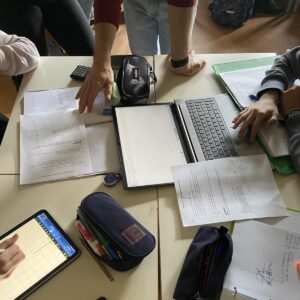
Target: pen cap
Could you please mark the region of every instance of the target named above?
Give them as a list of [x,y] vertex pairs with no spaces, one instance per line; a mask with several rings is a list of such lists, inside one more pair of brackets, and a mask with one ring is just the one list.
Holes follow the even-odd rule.
[[209,226],[200,227],[189,248],[184,261],[176,286],[174,293],[173,298],[179,300],[183,299],[187,300],[191,300],[201,296],[201,298],[218,299],[221,292],[225,275],[231,262],[233,250],[232,241],[230,236],[227,232],[227,228],[222,226],[219,228]]
[[80,210],[84,215],[83,217],[96,229],[102,238],[99,242],[103,244],[107,249],[112,259],[103,259],[103,261],[111,267],[119,271],[126,271],[138,265],[155,247],[156,242],[154,236],[138,221],[123,208],[117,201],[107,194],[99,192],[97,192],[87,196],[81,203]]

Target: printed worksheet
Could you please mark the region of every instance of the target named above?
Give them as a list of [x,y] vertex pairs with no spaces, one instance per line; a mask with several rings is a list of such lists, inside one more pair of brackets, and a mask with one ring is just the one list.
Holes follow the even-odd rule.
[[86,131],[90,154],[91,160],[92,173],[97,174],[105,172],[119,172],[120,168],[119,160],[117,151],[117,147],[115,135],[114,126],[112,122],[105,122],[107,123],[94,124],[85,127]]
[[271,167],[267,156],[265,154],[252,156],[224,158],[220,159],[205,161],[174,167],[172,169],[177,197],[180,212],[182,220],[183,226],[191,226],[231,221],[236,220],[270,217],[287,216],[289,214],[282,199],[274,179]]
[[85,125],[77,111],[55,112],[24,115],[20,115],[20,184],[27,184],[48,181],[89,174],[92,172],[90,154],[87,139]]
[[[55,89],[36,91],[31,91],[24,93],[24,114],[33,114],[45,112],[58,111],[66,111],[72,109],[78,109],[79,105],[79,100],[76,100],[75,97],[80,87],[73,87],[71,88],[67,88]],[[103,91],[100,91],[95,100],[93,105],[92,112],[83,114],[83,117],[85,124],[93,124],[108,121],[112,121],[112,116],[103,115],[102,113],[104,108],[111,108],[109,101],[105,100],[104,93]]]
[[300,289],[300,277],[295,264],[300,261],[300,234],[256,221],[244,221],[235,223],[233,234],[233,242],[234,248],[232,261],[226,276],[224,284],[224,288],[231,290],[236,290],[236,293],[248,296],[252,299],[269,300],[276,300],[299,299]]

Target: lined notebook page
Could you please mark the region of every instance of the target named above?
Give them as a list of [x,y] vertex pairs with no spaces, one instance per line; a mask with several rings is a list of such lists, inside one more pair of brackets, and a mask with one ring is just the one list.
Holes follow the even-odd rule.
[[132,187],[172,183],[173,179],[171,168],[173,166],[185,164],[187,163],[172,114],[171,109],[169,105],[150,105],[146,106],[126,107],[116,108],[116,116],[118,127],[121,147],[127,183],[127,187]]

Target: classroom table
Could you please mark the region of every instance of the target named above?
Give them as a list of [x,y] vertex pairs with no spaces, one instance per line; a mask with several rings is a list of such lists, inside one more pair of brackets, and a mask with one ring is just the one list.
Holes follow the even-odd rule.
[[[176,193],[173,186],[158,187],[159,205],[159,224],[160,246],[161,293],[161,299],[171,299],[174,291],[181,268],[186,254],[192,240],[200,226],[189,227],[183,228],[176,198]],[[212,96],[226,91],[215,75],[212,68],[212,64],[266,57],[275,53],[242,53],[240,54],[213,54],[201,55],[207,62],[205,69],[191,78],[187,77],[180,77],[173,74],[166,67],[168,58],[164,56],[155,57],[155,70],[158,80],[155,87],[156,91],[156,103],[170,102],[176,99],[181,99]],[[275,179],[283,199],[289,208],[300,209],[300,177],[296,174],[285,176],[274,173]],[[232,291],[223,291],[221,300],[230,299],[240,300],[249,298],[238,295],[233,298]],[[223,224],[214,224],[217,226],[224,225],[229,229],[230,223]]]
[[[23,186],[19,186],[19,117],[22,112],[23,93],[26,91],[76,86],[81,84],[70,79],[69,75],[77,64],[91,65],[92,59],[88,57],[43,57],[39,67],[34,71],[26,75],[22,83],[0,151],[0,233],[4,232],[17,224],[41,208],[47,209],[62,227],[82,250],[82,256],[31,295],[28,299],[60,299],[62,291],[71,299],[95,299],[100,296],[106,296],[108,300],[117,299],[157,299],[168,300],[172,297],[179,273],[188,248],[198,228],[198,227],[183,228],[177,203],[174,185],[125,191],[120,183],[112,188],[105,187],[102,183],[103,179],[101,175]],[[130,271],[122,273],[109,269],[115,278],[115,282],[110,282],[80,244],[74,225],[77,207],[83,198],[94,191],[104,191],[112,196],[147,228],[157,238],[157,245],[153,252],[136,268]],[[244,53],[242,54],[214,54],[202,55],[208,63],[204,70],[192,77],[183,77],[172,74],[168,68],[168,56],[156,56],[152,62],[158,81],[151,93],[150,100],[158,103],[167,102],[182,98],[214,95],[226,91],[214,74],[211,65],[217,63],[259,58],[269,56],[274,53]],[[300,209],[300,202],[298,198],[300,191],[300,178],[297,174],[286,176],[274,174],[278,187],[283,198],[289,207]],[[232,292],[225,291],[221,299],[232,299]],[[243,299],[238,296],[237,300]]]
[[[80,86],[82,83],[71,79],[70,75],[77,65],[82,65],[91,66],[92,62],[92,57],[56,56],[58,57],[51,56],[53,57],[41,57],[40,63],[38,67],[24,76],[21,86],[18,92],[11,116],[0,148],[0,174],[19,174],[19,132],[20,128],[19,124],[20,116],[23,112],[23,96],[25,92],[32,91],[63,88]],[[154,89],[154,84],[151,84],[149,103],[154,102],[155,98]],[[152,55],[146,58],[152,67],[154,63]]]
[[103,176],[96,176],[24,186],[19,186],[19,175],[0,175],[0,233],[2,234],[39,210],[44,209],[48,210],[60,226],[65,230],[82,252],[80,257],[52,278],[44,285],[28,297],[28,299],[76,299],[80,300],[87,299],[95,300],[101,296],[105,296],[109,300],[132,299],[147,299],[151,300],[158,299],[158,246],[136,267],[128,272],[117,272],[108,267],[107,268],[114,278],[114,281],[110,281],[81,244],[78,239],[79,235],[75,226],[76,210],[82,199],[92,192],[106,192],[117,200],[120,204],[152,233],[158,242],[158,230],[157,193],[155,188],[130,191],[124,191],[121,182],[113,188],[109,188],[103,185]]

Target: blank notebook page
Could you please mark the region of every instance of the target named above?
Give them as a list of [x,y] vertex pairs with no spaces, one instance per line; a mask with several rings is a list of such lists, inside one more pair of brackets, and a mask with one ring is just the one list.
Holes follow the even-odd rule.
[[122,107],[116,108],[116,117],[118,126],[121,148],[127,183],[127,187],[132,187],[173,183],[173,178],[171,170],[171,166],[181,165],[187,163],[171,111],[170,104],[166,105],[154,105],[127,107]]

